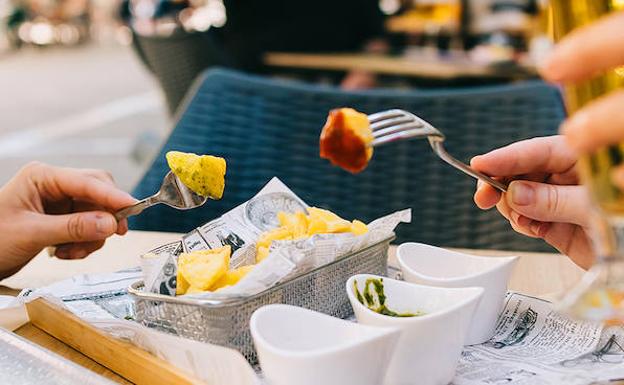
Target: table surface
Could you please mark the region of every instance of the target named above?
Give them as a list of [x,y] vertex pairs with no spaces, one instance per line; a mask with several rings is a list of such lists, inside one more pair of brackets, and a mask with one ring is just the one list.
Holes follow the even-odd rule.
[[466,59],[462,60],[442,58],[436,55],[403,55],[399,56],[359,53],[307,53],[285,52],[269,52],[264,57],[264,63],[269,66],[301,69],[339,71],[363,70],[380,74],[433,79],[447,80],[459,78],[525,78],[535,76],[535,68],[518,66],[504,67],[490,66],[472,62]]
[[[116,236],[108,240],[106,246],[85,260],[75,261],[67,261],[49,257],[45,252],[38,255],[23,269],[11,278],[0,281],[0,294],[16,295],[20,288],[41,286],[82,273],[110,272],[138,265],[141,254],[159,245],[179,239],[180,234],[170,233],[131,231],[124,237]],[[583,271],[575,265],[565,256],[558,254],[516,252],[484,250],[461,250],[469,253],[487,256],[519,255],[520,258],[511,277],[510,289],[537,296],[553,298],[557,294],[567,290],[578,281]],[[129,382],[70,347],[28,323],[15,330],[16,333],[84,367],[122,384],[129,384]],[[389,263],[396,266],[393,246],[390,251]]]

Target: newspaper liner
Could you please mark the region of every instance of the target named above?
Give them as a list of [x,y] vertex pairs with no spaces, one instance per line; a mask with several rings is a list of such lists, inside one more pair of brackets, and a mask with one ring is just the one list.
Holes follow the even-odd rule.
[[172,335],[146,327],[132,320],[134,315],[134,302],[127,292],[127,287],[141,278],[140,268],[134,268],[111,273],[79,275],[36,290],[26,289],[21,292],[18,298],[18,303],[25,303],[42,297],[68,310],[91,324],[115,337],[126,340],[162,359],[208,384],[249,385],[260,385],[261,383],[253,369],[242,355],[236,350],[212,344],[204,343]]
[[[491,340],[483,344],[464,347],[452,385],[482,385],[501,384],[524,385],[579,385],[624,378],[624,327],[603,327],[598,324],[573,320],[557,313],[548,301],[518,293],[509,292],[497,323],[495,335]],[[37,290],[25,290],[20,295],[19,302],[26,302],[42,296],[63,305],[78,316],[118,337],[124,338],[211,384],[256,385],[258,380],[246,360],[237,352],[231,349],[181,338],[153,330],[123,318],[132,314],[133,300],[125,291],[129,284],[140,278],[141,274],[137,268],[113,273],[80,275]]]
[[[210,249],[227,245],[231,245],[233,253],[230,264],[232,268],[255,263],[256,251],[256,241],[262,233],[278,226],[277,213],[281,211],[294,212],[305,210],[309,206],[304,202],[277,178],[274,178],[250,200],[238,206],[217,219],[209,222],[183,236],[181,243],[176,242],[162,246],[142,256],[143,279],[147,290],[164,295],[175,295],[175,283],[176,269],[172,262],[177,260],[181,247],[185,252]],[[206,299],[248,296],[262,291],[280,282],[327,264],[341,257],[374,244],[391,236],[398,223],[411,221],[411,209],[406,209],[380,218],[370,223],[366,234],[358,236],[351,233],[329,234],[318,234],[311,237],[290,241],[276,241],[272,243],[269,255],[235,285],[221,289],[217,292],[207,292],[187,295],[188,297]]]

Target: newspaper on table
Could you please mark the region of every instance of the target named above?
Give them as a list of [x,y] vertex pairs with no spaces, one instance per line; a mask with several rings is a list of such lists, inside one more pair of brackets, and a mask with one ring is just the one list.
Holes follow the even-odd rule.
[[[142,256],[143,280],[148,291],[166,295],[175,295],[177,257],[183,252],[211,249],[228,245],[232,248],[232,255],[230,263],[232,268],[256,263],[256,241],[263,232],[279,227],[277,213],[281,211],[293,213],[306,210],[309,206],[277,178],[273,178],[258,194],[220,217],[205,224],[185,235],[180,242],[164,245]],[[399,223],[411,221],[411,210],[407,209],[380,218],[370,223],[366,234],[357,236],[351,233],[331,234],[318,234],[308,238],[290,241],[274,241],[271,246],[269,255],[257,265],[235,285],[221,289],[217,294],[209,292],[194,294],[188,296],[204,298],[249,295],[258,293],[280,282],[331,262],[340,257],[361,249],[392,236],[394,230]]]
[[[573,320],[556,312],[548,301],[512,292],[507,294],[494,337],[484,344],[465,347],[458,364],[454,385],[485,385],[500,384],[523,385],[583,385],[624,378],[624,330],[621,326],[603,327],[598,324]],[[125,338],[208,383],[238,385],[257,385],[259,380],[250,366],[238,352],[230,349],[164,334],[133,322],[135,305],[126,290],[129,284],[141,278],[141,273],[139,268],[112,273],[77,276],[34,291],[26,289],[21,295],[22,302],[42,296],[58,302],[80,317],[118,337]]]
[[550,302],[514,292],[507,294],[504,307],[499,317],[494,337],[484,344],[465,347],[461,357],[453,385],[499,384],[534,385],[581,385],[624,378],[624,330],[621,326],[603,327],[600,324],[573,320],[556,312]]
[[124,339],[164,360],[208,384],[251,385],[260,385],[260,381],[252,367],[238,351],[232,349],[179,337],[151,329],[135,322],[134,302],[127,291],[128,286],[143,277],[139,267],[112,273],[81,275],[55,283],[49,286],[35,290],[25,290],[20,293],[19,302],[25,302],[41,297],[64,307],[89,323],[116,337]]

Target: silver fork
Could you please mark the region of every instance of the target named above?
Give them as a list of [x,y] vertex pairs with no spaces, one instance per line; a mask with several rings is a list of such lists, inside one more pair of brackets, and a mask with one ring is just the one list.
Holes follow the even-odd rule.
[[424,120],[409,112],[398,109],[394,109],[369,115],[368,117],[373,133],[374,139],[371,146],[377,147],[397,141],[416,138],[427,138],[431,147],[436,155],[449,164],[467,174],[486,183],[503,192],[507,192],[507,185],[471,168],[467,165],[448,154],[443,145],[445,137],[440,131]]
[[177,176],[170,171],[164,178],[159,191],[155,194],[140,201],[133,205],[124,208],[113,214],[118,221],[132,215],[137,215],[147,208],[157,204],[165,204],[176,209],[185,210],[198,207],[204,204],[208,198],[216,199],[212,197],[206,197],[198,195],[181,182]]

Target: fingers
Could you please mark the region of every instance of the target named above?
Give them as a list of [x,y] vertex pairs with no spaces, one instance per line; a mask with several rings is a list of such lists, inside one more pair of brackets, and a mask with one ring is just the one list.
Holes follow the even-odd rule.
[[[71,212],[99,211],[105,211],[105,208],[102,207],[89,202],[77,201],[73,201],[73,209]],[[116,234],[120,235],[124,235],[128,230],[128,224],[127,219],[123,219],[118,222]],[[57,212],[57,214],[69,213],[71,211],[65,211],[63,212]]]
[[58,200],[69,198],[91,202],[108,210],[114,211],[126,206],[133,204],[136,200],[127,193],[117,188],[109,181],[100,180],[104,176],[96,177],[84,173],[79,170],[63,168],[52,167],[44,165],[35,165],[31,171],[30,177],[37,186],[41,194],[46,196],[51,200]]
[[494,177],[507,177],[538,172],[543,173],[563,173],[569,171],[576,163],[577,156],[567,144],[562,136],[547,136],[521,141],[509,145],[475,157],[471,161],[471,166],[477,170]]
[[55,254],[58,258],[63,259],[80,259],[84,258],[95,251],[100,249],[106,242],[102,239],[101,241],[97,241],[77,243],[59,245],[55,250]]
[[552,82],[575,82],[590,77],[598,72],[624,64],[624,44],[622,44],[622,36],[624,36],[624,12],[618,12],[606,17],[598,22],[576,30],[571,33],[559,42],[553,52],[544,62],[540,71],[544,78]]
[[102,181],[111,185],[115,185],[115,182],[113,176],[110,172],[104,170],[94,169],[70,169],[75,171],[80,172],[86,175],[91,176]]
[[611,144],[619,143],[624,141],[624,114],[621,113],[624,105],[624,91],[618,91],[603,97],[589,104],[566,120],[561,128],[561,133],[564,134],[569,144],[575,151],[582,152],[591,152],[601,147]]
[[581,186],[560,186],[524,181],[515,181],[510,184],[508,192],[505,197],[505,201],[509,205],[510,209],[521,215],[540,222],[559,222],[575,224],[585,227],[589,225],[591,209],[589,198],[585,189]]
[[127,219],[122,219],[119,223],[118,221],[116,234],[120,235],[124,235],[128,232],[129,228]]
[[474,201],[478,207],[484,210],[490,209],[496,205],[499,201],[501,197],[500,191],[485,183],[478,181],[476,191],[474,195]]
[[116,220],[113,215],[107,212],[99,211],[92,211],[61,215],[41,215],[37,214],[31,221],[33,228],[33,242],[38,243],[42,247],[59,244],[97,241],[101,241],[114,234],[118,231],[118,225]]
[[620,165],[620,166],[616,167],[612,172],[611,178],[613,183],[617,187],[621,190],[624,191],[624,166]]
[[595,254],[592,243],[582,227],[567,223],[553,223],[543,237],[545,241],[562,253],[570,257],[570,259],[583,269],[587,269],[591,267],[595,258]]

